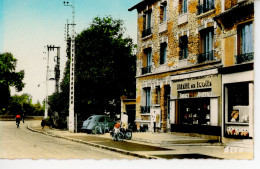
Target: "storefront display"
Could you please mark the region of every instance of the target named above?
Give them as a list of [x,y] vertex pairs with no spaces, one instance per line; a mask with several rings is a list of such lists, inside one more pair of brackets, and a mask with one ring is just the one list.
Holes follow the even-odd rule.
[[247,82],[239,82],[241,83],[236,83],[226,84],[225,86],[226,96],[226,100],[225,111],[226,109],[225,118],[225,137],[236,138],[250,138],[249,135],[249,106],[250,108],[249,101],[249,83]]
[[181,116],[181,124],[198,125],[210,125],[210,102],[208,98],[200,98],[196,99],[180,100],[179,103],[180,110]]

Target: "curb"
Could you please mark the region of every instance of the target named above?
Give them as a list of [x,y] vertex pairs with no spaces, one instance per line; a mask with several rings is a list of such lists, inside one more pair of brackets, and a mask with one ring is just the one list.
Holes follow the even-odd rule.
[[31,130],[30,131],[39,133],[47,135],[52,137],[61,138],[63,139],[72,141],[88,145],[94,147],[100,148],[108,150],[115,152],[122,153],[120,154],[130,155],[132,156],[141,158],[146,159],[161,159],[153,156],[151,156],[143,155],[139,154],[124,150],[116,148],[106,146],[93,143],[92,143],[85,141],[77,139],[70,138],[56,135],[52,134],[42,131],[35,130],[33,129],[28,125],[27,124],[27,129]]

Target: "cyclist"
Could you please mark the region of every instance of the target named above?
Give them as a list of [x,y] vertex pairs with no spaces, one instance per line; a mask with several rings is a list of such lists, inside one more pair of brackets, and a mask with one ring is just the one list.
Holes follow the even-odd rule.
[[17,114],[16,117],[16,121],[17,129],[19,126],[21,118],[20,114]]
[[114,128],[116,135],[120,130],[120,122],[119,122],[115,124]]

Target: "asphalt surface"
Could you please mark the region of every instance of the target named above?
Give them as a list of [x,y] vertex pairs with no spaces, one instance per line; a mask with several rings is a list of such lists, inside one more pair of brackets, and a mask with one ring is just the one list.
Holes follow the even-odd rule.
[[[253,159],[254,157],[252,153],[243,152],[235,153],[228,153],[224,151],[225,147],[221,144],[217,143],[206,143],[202,140],[197,138],[177,135],[176,134],[156,133],[133,133],[133,137],[132,140],[125,140],[122,142],[113,141],[108,133],[103,135],[97,135],[82,133],[71,133],[66,130],[52,129],[45,127],[43,130],[40,125],[40,121],[28,121],[28,132],[37,133],[53,137],[57,139],[64,140],[71,142],[79,143],[83,146],[88,146],[97,147],[101,152],[109,150],[112,152],[118,152],[115,154],[123,154],[122,158],[129,159],[133,158],[152,159]],[[179,143],[183,144],[176,144],[176,140]],[[74,145],[71,145],[72,150]],[[86,157],[82,156],[81,159]],[[86,158],[92,158],[87,156]]]
[[19,128],[17,128],[14,121],[0,121],[0,159],[138,159],[137,157],[124,155],[124,154],[114,152],[94,147],[63,139],[52,137],[42,134],[30,131],[27,128],[28,123],[21,123]]

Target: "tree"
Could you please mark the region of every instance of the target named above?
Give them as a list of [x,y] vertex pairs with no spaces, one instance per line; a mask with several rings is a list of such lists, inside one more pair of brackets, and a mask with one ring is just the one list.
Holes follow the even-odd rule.
[[34,115],[40,116],[38,115],[43,115],[44,111],[44,109],[39,102],[36,104],[32,104],[32,96],[28,94],[23,94],[21,95],[17,95],[11,96],[8,106],[6,115],[7,114],[10,115],[14,115],[17,113],[23,114],[26,116],[30,115],[30,116]]
[[1,92],[0,99],[0,110],[4,109],[7,107],[10,97],[10,87],[15,87],[17,91],[21,91],[23,88],[25,84],[22,81],[24,77],[24,72],[23,70],[19,72],[15,72],[16,65],[17,61],[17,59],[15,59],[11,53],[5,53],[1,54],[0,52],[0,94]]
[[[83,119],[93,114],[103,114],[105,110],[111,113],[111,114],[120,113],[120,96],[125,95],[134,98],[136,90],[135,81],[135,68],[136,62],[135,57],[132,52],[134,47],[132,39],[123,36],[125,31],[123,27],[123,21],[119,20],[114,20],[110,17],[105,17],[103,18],[97,17],[93,19],[90,27],[80,33],[75,39],[76,45],[75,57],[76,61],[75,70],[75,112]],[[54,104],[62,105],[63,110],[58,110],[68,113],[69,91],[69,63],[68,61],[65,70],[64,78],[61,84],[61,92],[52,95],[49,100],[49,104],[57,110],[59,106],[54,106]],[[69,50],[67,50],[68,59],[69,57]]]
[[132,53],[134,45],[133,44],[132,39],[123,37],[125,29],[123,27],[123,21],[119,20],[114,20],[110,17],[101,18],[96,16],[93,20],[89,28],[81,32],[76,38],[76,62],[75,69],[76,73],[75,94],[75,109],[77,113],[98,114],[103,114],[105,110],[113,114],[120,113],[120,96],[123,95],[134,97],[136,92],[135,79],[135,57]]

